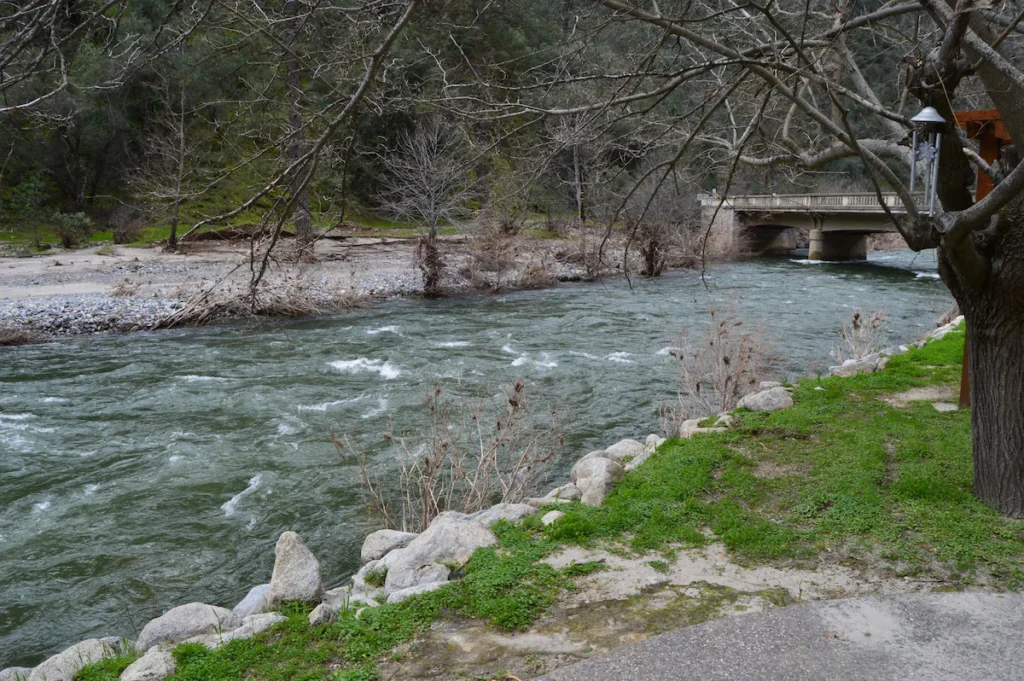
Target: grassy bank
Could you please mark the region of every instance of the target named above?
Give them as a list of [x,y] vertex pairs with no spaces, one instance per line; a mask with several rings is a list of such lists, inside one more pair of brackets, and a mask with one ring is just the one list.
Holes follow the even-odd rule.
[[[971,496],[970,422],[968,412],[939,412],[931,403],[900,394],[913,389],[953,390],[958,382],[964,334],[957,333],[892,359],[884,372],[863,376],[803,381],[794,391],[795,407],[769,415],[737,411],[735,427],[726,432],[666,442],[652,458],[621,482],[602,508],[560,505],[567,516],[545,529],[535,515],[519,525],[497,524],[499,547],[478,550],[463,571],[464,576],[438,591],[394,605],[341,614],[337,623],[310,628],[305,618],[310,606],[295,603],[284,609],[289,621],[253,639],[233,641],[213,652],[194,644],[177,647],[178,672],[173,678],[181,681],[375,679],[377,664],[438,619],[455,616],[486,620],[494,629],[525,630],[581,577],[603,567],[598,564],[573,565],[558,571],[540,560],[567,545],[603,546],[616,552],[648,555],[651,566],[667,565],[680,550],[717,541],[725,543],[734,562],[810,568],[837,563],[895,578],[906,576],[933,580],[948,590],[978,585],[999,589],[1017,589],[1024,580],[1024,523],[1002,519]],[[129,656],[89,667],[78,676],[85,681],[110,681],[133,659]]]

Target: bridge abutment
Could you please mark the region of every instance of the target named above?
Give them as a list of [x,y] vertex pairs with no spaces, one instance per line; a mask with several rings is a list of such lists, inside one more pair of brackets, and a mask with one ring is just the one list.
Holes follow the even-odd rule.
[[813,260],[830,261],[867,260],[867,235],[858,233],[824,231],[820,229],[811,229],[810,234],[808,259]]

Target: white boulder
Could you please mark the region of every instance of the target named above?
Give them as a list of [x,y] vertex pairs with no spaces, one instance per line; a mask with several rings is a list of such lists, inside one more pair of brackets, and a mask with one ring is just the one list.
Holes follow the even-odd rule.
[[321,580],[319,562],[300,537],[294,532],[287,531],[281,534],[275,549],[275,563],[271,580],[271,587],[267,597],[268,605],[274,608],[287,601],[300,601],[313,602],[322,600],[324,592]]
[[441,582],[447,582],[450,575],[450,569],[446,566],[439,563],[431,563],[420,567],[408,568],[389,569],[385,584],[385,593],[390,594],[400,590]]
[[406,547],[389,553],[382,561],[388,569],[384,591],[389,595],[396,591],[429,582],[424,581],[428,576],[441,574],[439,570],[417,575],[417,571],[434,564],[464,564],[477,548],[495,546],[499,540],[490,529],[475,521],[450,518],[443,522],[435,522]]
[[247,594],[232,610],[238,617],[243,618],[253,614],[261,613],[270,608],[269,607],[267,600],[271,585],[269,583],[255,586],[249,590]]
[[615,484],[624,477],[625,470],[621,464],[606,458],[595,458],[578,461],[573,467],[570,474],[571,479],[582,491],[581,503],[592,506],[600,506]]
[[549,498],[564,500],[574,500],[579,499],[582,495],[582,491],[575,484],[571,482],[551,490],[546,496]]
[[144,653],[157,644],[169,642],[180,642],[199,635],[229,631],[241,626],[243,620],[228,609],[197,602],[175,607],[163,615],[150,621],[143,629],[136,643],[136,648]]
[[366,563],[371,561],[378,560],[391,551],[407,546],[419,534],[388,529],[384,529],[372,533],[365,538],[361,551],[361,562]]
[[847,377],[859,374],[869,373],[873,373],[881,371],[887,366],[889,360],[889,356],[883,356],[878,353],[874,353],[859,360],[852,359],[845,361],[842,365],[830,367],[829,372],[831,376]]
[[745,396],[739,401],[738,406],[744,408],[757,412],[771,412],[792,407],[794,403],[789,391],[781,386],[763,391],[752,393]]
[[11,667],[0,670],[0,681],[27,681],[30,675],[33,670],[31,668],[17,667]]
[[663,444],[667,439],[656,434],[649,434],[645,440],[645,449],[651,451],[655,450]]
[[595,450],[588,453],[579,459],[579,461],[583,461],[592,459],[597,458],[601,458],[615,460],[612,456],[608,454],[606,450]]
[[727,429],[723,427],[701,427],[700,424],[704,419],[691,419],[683,422],[679,427],[677,434],[678,437],[686,439],[691,438],[695,434],[721,432]]
[[433,591],[445,586],[446,582],[435,582],[405,589],[394,592],[389,595],[387,601],[388,604],[394,604],[399,603],[413,596]]
[[505,520],[511,522],[517,522],[528,516],[536,513],[537,509],[525,503],[501,503],[479,512],[469,515],[468,518],[489,528],[501,520]]
[[120,677],[120,681],[161,681],[176,672],[176,663],[172,653],[158,648],[153,648],[126,668]]
[[543,497],[533,497],[525,499],[525,503],[533,507],[538,508],[548,505],[561,504],[569,504],[573,500],[566,498],[562,498],[547,496]]
[[279,613],[274,612],[251,615],[245,618],[242,625],[230,631],[218,631],[198,635],[180,642],[199,643],[211,649],[215,649],[233,640],[250,638],[270,628],[276,624],[285,621],[287,618]]
[[544,526],[548,526],[556,522],[565,516],[564,512],[556,511],[550,511],[542,517],[541,521]]
[[623,463],[627,459],[641,455],[644,451],[644,444],[632,439],[624,439],[617,442],[604,450],[607,457],[619,463]]
[[337,621],[337,611],[329,604],[325,602],[320,604],[313,609],[308,616],[308,621],[310,626],[319,626]]
[[117,654],[117,650],[108,643],[99,639],[89,639],[76,644],[49,658],[33,669],[27,681],[72,681],[75,674],[84,667],[89,664]]

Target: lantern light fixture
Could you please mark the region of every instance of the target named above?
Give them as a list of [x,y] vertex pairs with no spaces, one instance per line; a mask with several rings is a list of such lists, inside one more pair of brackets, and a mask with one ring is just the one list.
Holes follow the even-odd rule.
[[917,166],[919,162],[925,163],[924,182],[924,197],[929,216],[934,216],[936,203],[936,188],[938,173],[942,132],[947,122],[934,107],[926,106],[911,120],[914,125],[912,136],[912,149],[910,191],[914,193],[917,176]]

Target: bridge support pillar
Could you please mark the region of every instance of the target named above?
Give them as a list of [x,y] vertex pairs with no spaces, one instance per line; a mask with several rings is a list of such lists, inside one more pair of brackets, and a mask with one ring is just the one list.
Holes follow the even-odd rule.
[[863,234],[844,232],[827,232],[820,229],[812,229],[810,233],[808,258],[812,260],[833,261],[856,260],[867,260],[867,236]]

